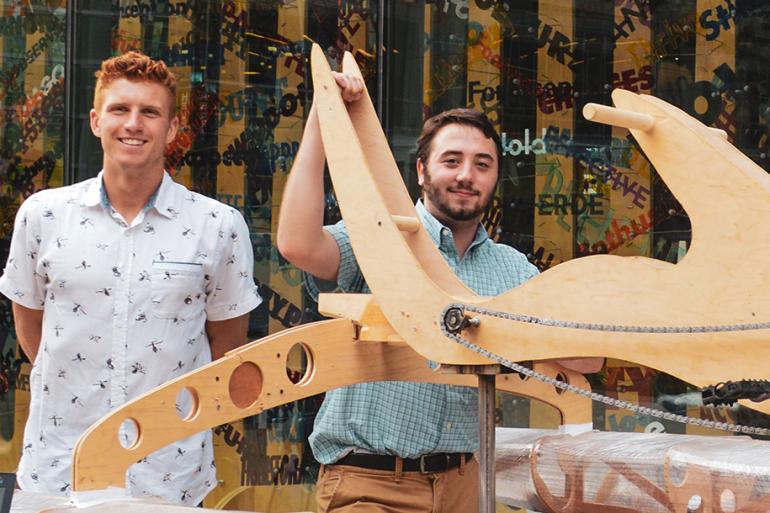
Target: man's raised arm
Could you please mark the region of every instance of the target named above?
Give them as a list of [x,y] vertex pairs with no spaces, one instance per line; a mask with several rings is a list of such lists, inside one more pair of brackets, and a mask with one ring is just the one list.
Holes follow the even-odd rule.
[[[293,164],[282,198],[277,235],[277,246],[282,255],[295,266],[321,279],[332,281],[336,280],[340,259],[339,247],[333,237],[323,229],[324,207],[324,183],[323,176],[325,157],[315,103],[313,103],[305,128],[301,144]],[[334,74],[345,101],[357,101],[363,93],[364,85],[360,79],[346,75],[336,73]]]

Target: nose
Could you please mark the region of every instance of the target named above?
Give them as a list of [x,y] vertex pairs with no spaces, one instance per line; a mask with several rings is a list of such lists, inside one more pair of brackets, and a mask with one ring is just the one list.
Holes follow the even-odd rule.
[[125,122],[124,127],[129,130],[142,130],[142,125],[141,116],[138,111],[132,110],[127,117]]
[[470,182],[472,179],[472,162],[464,162],[459,168],[456,177],[456,182]]

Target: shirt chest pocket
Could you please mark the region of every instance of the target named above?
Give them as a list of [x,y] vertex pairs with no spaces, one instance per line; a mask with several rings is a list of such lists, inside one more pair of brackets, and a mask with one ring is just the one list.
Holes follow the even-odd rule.
[[203,312],[205,305],[204,274],[202,265],[197,263],[177,262],[157,262],[153,262],[151,281],[153,313],[157,318],[185,320],[195,318]]

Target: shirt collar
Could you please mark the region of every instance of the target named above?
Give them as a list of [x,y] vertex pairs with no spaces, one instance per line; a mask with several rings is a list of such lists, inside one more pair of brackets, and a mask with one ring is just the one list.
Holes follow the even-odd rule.
[[[422,223],[426,230],[437,246],[447,249],[454,248],[453,236],[450,228],[445,226],[426,209],[421,199],[416,202],[415,208]],[[483,243],[489,238],[487,232],[481,223],[479,223],[474,239],[468,249],[469,250]]]
[[91,207],[101,204],[103,176],[103,170],[99,172],[96,178],[91,181],[85,193],[81,202],[82,206]]
[[[178,209],[173,206],[177,203],[172,185],[173,181],[167,172],[164,171],[163,179],[160,185],[149,199],[143,210],[146,211],[154,207],[157,212],[167,218],[171,218]],[[106,210],[112,207],[103,184],[103,169],[89,185],[83,198],[82,205],[88,207],[96,206],[101,204]]]
[[154,208],[161,215],[167,218],[173,218],[177,216],[181,209],[178,192],[174,185],[174,181],[165,170],[163,179],[159,187],[148,202],[147,208]]

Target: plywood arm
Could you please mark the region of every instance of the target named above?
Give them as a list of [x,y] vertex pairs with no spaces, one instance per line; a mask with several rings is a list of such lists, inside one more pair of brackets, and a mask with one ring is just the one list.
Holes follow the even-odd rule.
[[420,220],[416,217],[412,217],[393,215],[392,218],[394,222],[399,229],[403,231],[412,233],[417,232],[420,228]]
[[[76,444],[73,457],[73,490],[78,491],[124,485],[125,470],[132,464],[158,449],[203,430],[259,413],[267,409],[341,387],[364,382],[394,380],[476,386],[476,377],[434,373],[424,359],[403,343],[364,343],[356,339],[357,325],[349,319],[338,319],[296,327],[262,339],[230,352],[222,358],[204,367],[163,385],[115,410],[88,429]],[[591,422],[591,402],[579,396],[559,394],[554,388],[531,380],[522,380],[517,373],[498,376],[498,389],[543,401],[558,409],[565,424],[585,424]],[[298,343],[305,352],[308,364],[305,376],[297,383],[290,381],[286,368],[288,352]],[[589,385],[583,376],[555,365],[542,363],[535,365],[538,371],[587,389]],[[120,427],[128,418],[135,422],[140,435],[132,447],[125,448],[120,445],[118,435]],[[194,397],[194,408],[182,418],[174,408],[178,394],[185,389]]]
[[583,109],[583,115],[587,120],[610,125],[631,129],[638,129],[646,132],[652,129],[655,124],[655,120],[651,115],[618,109],[594,103],[587,103]]
[[[646,132],[652,130],[655,124],[655,119],[652,115],[630,111],[593,103],[587,103],[583,109],[583,115],[587,120],[628,129],[634,129]],[[727,132],[721,129],[711,127],[707,127],[711,132],[716,134],[726,141],[728,137]]]

